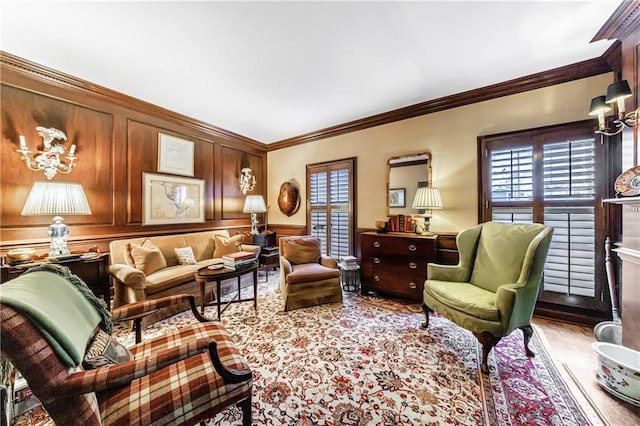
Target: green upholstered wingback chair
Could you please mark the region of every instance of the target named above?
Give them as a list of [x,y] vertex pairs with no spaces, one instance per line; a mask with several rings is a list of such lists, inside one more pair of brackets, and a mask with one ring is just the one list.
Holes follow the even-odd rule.
[[487,357],[490,351],[502,338],[518,328],[523,330],[525,350],[528,356],[534,356],[528,345],[533,332],[531,321],[553,232],[552,228],[539,224],[509,224],[488,222],[462,231],[457,237],[459,264],[455,266],[447,265],[428,264],[423,294],[423,307],[426,317],[424,328],[428,328],[429,312],[434,311],[473,333],[483,346],[482,373],[488,373]]

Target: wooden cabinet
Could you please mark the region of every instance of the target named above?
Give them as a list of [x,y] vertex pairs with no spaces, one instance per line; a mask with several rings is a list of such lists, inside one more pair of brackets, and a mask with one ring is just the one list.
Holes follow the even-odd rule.
[[[109,261],[109,255],[105,253],[93,259],[86,259],[77,258],[59,262],[58,264],[68,267],[72,273],[76,275],[84,281],[97,297],[101,297],[106,303],[110,311],[110,290]],[[0,269],[1,275],[0,284],[19,276],[31,267],[38,265],[36,264],[9,266],[4,266]]]
[[365,295],[372,291],[421,302],[424,283],[427,276],[427,263],[436,261],[436,236],[422,236],[414,234],[394,233],[383,234],[372,232],[366,232],[361,235],[361,261],[362,265],[361,292]]

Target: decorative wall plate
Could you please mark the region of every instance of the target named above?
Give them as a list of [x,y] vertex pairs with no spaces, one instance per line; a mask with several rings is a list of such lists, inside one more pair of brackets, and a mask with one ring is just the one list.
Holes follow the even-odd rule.
[[619,175],[615,182],[614,187],[616,192],[616,196],[633,196],[640,195],[640,166],[636,166],[629,169]]
[[296,213],[300,206],[300,200],[298,188],[295,185],[295,184],[289,181],[290,182],[285,182],[281,185],[278,198],[278,203],[280,210],[284,214],[289,217]]

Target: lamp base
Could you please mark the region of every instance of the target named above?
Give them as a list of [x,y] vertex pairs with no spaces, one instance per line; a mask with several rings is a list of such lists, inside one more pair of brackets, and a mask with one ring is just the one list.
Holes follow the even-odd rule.
[[63,218],[59,216],[55,216],[53,219],[53,223],[48,228],[48,234],[51,238],[49,257],[56,257],[70,254],[67,244],[67,238],[69,233],[67,225],[63,223]]
[[251,218],[251,229],[250,234],[254,235],[259,234],[258,225],[257,215],[256,213],[252,213]]

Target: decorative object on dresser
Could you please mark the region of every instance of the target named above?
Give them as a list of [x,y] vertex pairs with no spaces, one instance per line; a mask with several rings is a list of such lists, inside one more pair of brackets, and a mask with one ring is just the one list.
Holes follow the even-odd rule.
[[374,232],[366,232],[361,234],[361,252],[362,262],[361,293],[365,295],[372,291],[407,299],[417,302],[422,301],[423,284],[427,276],[427,263],[436,261],[436,252],[437,236],[425,236],[403,233],[390,233],[382,234]]
[[244,206],[243,213],[251,213],[251,234],[254,235],[259,233],[258,228],[258,224],[257,213],[265,213],[267,209],[262,195],[250,195],[246,197]]
[[48,234],[51,238],[49,257],[70,255],[67,243],[69,232],[67,225],[63,223],[63,219],[60,215],[91,215],[91,210],[81,184],[77,183],[63,182],[35,182],[29,194],[26,202],[22,211],[22,216],[33,215],[56,215],[53,219],[54,223],[49,226],[48,230]]
[[24,135],[19,135],[20,147],[17,151],[21,154],[20,159],[25,161],[28,168],[32,170],[42,170],[49,181],[59,172],[64,173],[69,173],[75,165],[76,155],[75,157],[76,144],[71,145],[69,152],[66,157],[69,162],[67,164],[61,159],[61,155],[65,152],[63,142],[56,142],[57,140],[66,141],[67,138],[64,132],[54,128],[47,128],[39,126],[35,129],[43,139],[44,147],[43,151],[38,151],[38,155],[33,158],[32,153],[27,146]]
[[424,219],[424,223],[420,225],[416,228],[416,232],[420,233],[423,235],[432,235],[429,229],[430,225],[431,209],[442,209],[443,205],[440,193],[438,188],[428,187],[421,187],[417,189],[417,191],[412,206],[413,209],[425,210],[423,215]]

